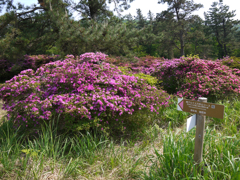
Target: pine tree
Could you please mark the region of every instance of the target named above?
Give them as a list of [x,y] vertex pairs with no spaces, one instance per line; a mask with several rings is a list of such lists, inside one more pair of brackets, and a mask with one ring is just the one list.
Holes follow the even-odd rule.
[[137,17],[136,15],[135,19],[137,22],[137,28],[140,29],[144,27],[146,23],[146,20],[142,13],[140,9],[137,9]]
[[102,18],[110,17],[114,14],[109,10],[108,11],[106,0],[80,0],[80,1],[74,8],[74,9],[81,13],[81,16],[87,18],[96,20],[100,20]]
[[206,52],[206,50],[205,48],[203,53],[203,50],[204,46],[207,39],[206,38],[204,31],[205,30],[204,21],[199,17],[195,17],[195,19],[191,25],[189,30],[188,35],[186,38],[186,40],[189,44],[190,47],[191,45],[191,49],[190,54],[197,55],[204,55],[202,54]]
[[[175,39],[171,41],[171,44],[174,44],[175,47],[180,50],[181,57],[183,54],[184,56],[185,39],[189,28],[189,24],[193,21],[194,17],[192,14],[192,12],[204,6],[201,4],[196,4],[192,1],[194,0],[188,1],[190,0],[159,0],[159,3],[167,3],[169,7],[168,7],[167,11],[163,11],[160,16],[162,18],[169,21],[167,29],[174,29],[174,31],[172,31],[173,39]],[[175,41],[175,40],[179,41],[180,45],[180,48]]]
[[[56,39],[58,39],[59,23],[59,17],[63,17],[66,16],[66,10],[67,4],[61,1],[46,1],[38,6],[36,4],[30,7],[26,7],[22,4],[18,3],[18,5],[14,7],[13,3],[8,0],[4,2],[9,4],[6,8],[7,13],[6,13],[0,17],[0,46],[3,48],[0,48],[0,54],[1,58],[6,58],[11,60],[18,59],[22,56],[26,54],[44,54],[50,48],[54,46]],[[4,45],[4,41],[8,43],[8,46]]]
[[131,54],[131,50],[136,44],[138,34],[137,29],[133,29],[127,28],[126,23],[123,23],[123,20],[113,16],[110,20],[107,20],[103,23],[99,23],[93,20],[89,20],[82,23],[82,21],[65,22],[62,27],[59,33],[60,38],[57,41],[57,46],[63,54],[72,54],[77,55],[81,54],[85,52],[98,52],[98,51],[113,55],[126,55]]
[[154,20],[154,15],[149,9],[148,15],[148,19],[150,23],[151,24]]
[[216,39],[217,44],[219,49],[218,56],[220,58],[231,54],[231,50],[235,41],[234,33],[235,35],[237,30],[235,26],[240,23],[239,22],[238,20],[235,20],[232,18],[236,16],[235,11],[229,11],[229,6],[225,5],[220,1],[219,3],[215,1],[212,5],[212,8],[206,13],[205,14],[205,23],[208,28],[208,33],[212,35],[212,38]]
[[[102,51],[114,54],[126,54],[136,41],[135,38],[135,29],[130,29],[126,30],[127,26],[112,16],[113,13],[107,9],[107,4],[112,3],[116,5],[115,9],[120,10],[122,7],[126,9],[129,8],[129,3],[133,0],[112,0],[108,1],[102,0],[81,0],[78,6],[84,10],[83,15],[85,18],[76,23],[70,15],[77,6],[68,0],[38,0],[38,5],[34,5],[30,7],[26,7],[19,3],[16,7],[13,3],[13,0],[2,0],[0,3],[0,9],[3,8],[4,4],[7,4],[6,11],[9,12],[0,17],[0,48],[0,54],[2,57],[13,58],[17,58],[22,55],[27,54],[36,54],[49,52],[49,49],[58,47],[57,51],[62,51],[61,55],[67,55],[63,53],[72,53],[76,54],[83,53],[87,51]],[[19,13],[15,13],[17,9]],[[8,41],[7,44],[4,42]]]

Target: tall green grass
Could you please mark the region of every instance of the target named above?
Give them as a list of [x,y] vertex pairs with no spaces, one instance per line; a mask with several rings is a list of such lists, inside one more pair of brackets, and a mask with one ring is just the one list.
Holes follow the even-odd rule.
[[154,164],[150,168],[149,173],[144,173],[144,178],[148,180],[151,179],[217,179],[231,179],[235,176],[240,175],[240,163],[239,159],[240,151],[240,141],[235,135],[234,137],[226,136],[216,131],[216,129],[211,129],[207,128],[205,134],[203,152],[203,161],[201,165],[202,169],[202,173],[198,173],[195,162],[193,160],[195,140],[195,129],[187,133],[182,131],[180,134],[176,134],[170,130],[167,134],[163,134],[163,152],[159,152],[156,148],[155,151],[155,156],[149,156],[149,160]]
[[[141,131],[129,132],[130,136],[115,135],[114,137],[109,137],[95,129],[93,131],[70,134],[58,131],[55,119],[52,124],[45,124],[38,133],[30,134],[19,131],[12,128],[12,121],[4,121],[0,126],[0,179],[46,179],[52,177],[56,179],[145,179],[217,179],[240,179],[240,141],[239,137],[240,107],[240,101],[236,100],[223,102],[225,106],[224,120],[207,117],[204,144],[202,168],[202,173],[197,173],[195,163],[193,160],[194,148],[195,128],[186,134],[185,129],[185,125],[186,119],[192,114],[176,110],[177,98],[170,99],[170,106],[164,109],[159,110],[159,114],[147,114],[147,117],[153,119]],[[135,131],[132,127],[131,131]]]
[[[144,172],[144,179],[217,179],[240,179],[240,138],[239,140],[240,101],[236,100],[221,102],[217,102],[217,104],[224,104],[225,110],[224,119],[213,118],[207,117],[206,128],[205,132],[203,152],[202,172],[200,174],[196,169],[196,165],[193,159],[195,138],[195,129],[187,133],[183,131],[179,134],[178,134],[169,127],[167,133],[162,134],[163,144],[163,152],[159,152],[157,148],[152,156],[149,156],[149,160],[153,164],[150,168],[149,172]],[[169,109],[170,113],[174,111],[174,109]]]

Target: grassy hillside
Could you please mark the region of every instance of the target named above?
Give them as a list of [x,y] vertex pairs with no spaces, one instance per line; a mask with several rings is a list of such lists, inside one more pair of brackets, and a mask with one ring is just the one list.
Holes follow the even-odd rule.
[[191,179],[195,178],[204,179],[235,179],[232,177],[239,177],[239,173],[240,163],[239,158],[240,152],[239,129],[240,115],[239,111],[240,107],[240,101],[224,102],[225,108],[224,120],[213,118],[207,118],[204,142],[204,154],[203,152],[204,171],[203,175],[196,173],[193,158],[194,146],[195,128],[186,134],[185,130],[186,120],[191,114],[175,110],[177,99],[175,98],[170,100],[175,103],[165,109],[163,113],[158,115],[151,115],[154,120],[154,124],[150,124],[141,132],[135,133],[133,132],[126,137],[117,136],[110,138],[96,132],[89,132],[72,136],[70,135],[59,135],[52,125],[42,131],[44,132],[39,134],[37,139],[24,139],[15,131],[11,129],[8,122],[4,122],[0,129],[0,139],[1,143],[0,148],[0,179],[107,179],[182,179],[187,178]]
[[[133,63],[119,61],[113,58],[107,59],[105,54],[99,53],[86,53],[77,58],[70,54],[65,60],[46,64],[35,71],[28,69],[23,71],[0,87],[0,99],[4,100],[8,113],[0,109],[0,179],[6,180],[11,179],[59,179],[120,180],[139,179],[152,180],[199,179],[234,180],[240,179],[240,95],[240,70],[229,67],[223,64],[225,61],[217,61],[203,60],[196,57],[190,57],[170,60],[158,59],[153,57],[140,59]],[[206,117],[206,123],[203,150],[202,172],[197,171],[196,164],[193,159],[196,128],[186,133],[186,121],[192,114],[176,110],[178,97],[195,100],[199,97],[207,97],[209,102],[225,105],[224,119]],[[232,62],[228,57],[226,61]]]

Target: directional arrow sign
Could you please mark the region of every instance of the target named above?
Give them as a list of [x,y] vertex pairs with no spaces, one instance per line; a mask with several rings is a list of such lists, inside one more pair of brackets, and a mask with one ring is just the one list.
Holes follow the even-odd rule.
[[213,117],[223,119],[224,113],[224,105],[221,105],[212,103],[208,103],[191,100],[185,99],[180,99],[179,97],[178,102],[177,110],[188,112],[196,114],[200,114],[200,115]]
[[182,111],[183,107],[183,101],[180,106],[180,102],[184,99],[182,98],[178,98],[177,110]]

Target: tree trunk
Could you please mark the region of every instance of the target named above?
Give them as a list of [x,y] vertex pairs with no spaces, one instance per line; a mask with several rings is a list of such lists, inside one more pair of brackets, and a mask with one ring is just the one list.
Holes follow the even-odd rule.
[[194,55],[196,55],[197,43],[195,43],[194,51]]
[[226,44],[224,44],[224,53],[226,57],[228,54]]
[[168,50],[168,57],[169,59],[173,59],[174,57],[173,47],[171,45],[170,48]]
[[224,51],[222,43],[220,42],[218,30],[216,28],[216,33],[215,31],[217,42],[218,42],[218,46],[221,50],[221,52],[219,52],[219,55],[222,55],[218,57],[221,58],[224,56]]
[[227,56],[228,55],[226,45],[226,40],[227,36],[225,24],[225,19],[223,19],[223,23],[224,37],[224,43],[223,41],[224,45],[224,56]]
[[185,55],[184,50],[184,43],[183,34],[184,33],[180,32],[180,41],[181,47],[180,52],[181,56],[184,56]]

